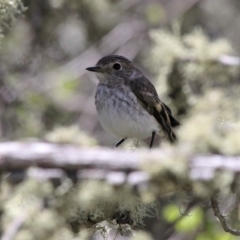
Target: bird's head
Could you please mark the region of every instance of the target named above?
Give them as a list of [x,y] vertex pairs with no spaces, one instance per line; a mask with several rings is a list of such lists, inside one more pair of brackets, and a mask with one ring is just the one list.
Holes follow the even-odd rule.
[[140,72],[131,62],[131,61],[126,58],[122,56],[116,55],[110,55],[104,57],[100,59],[94,67],[89,67],[85,69],[96,73],[98,78],[100,82],[105,83],[116,81],[120,81],[123,79],[130,79],[135,77]]

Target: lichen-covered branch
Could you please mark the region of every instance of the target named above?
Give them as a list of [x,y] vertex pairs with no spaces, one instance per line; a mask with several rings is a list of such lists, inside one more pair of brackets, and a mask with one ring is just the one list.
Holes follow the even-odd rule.
[[[211,199],[212,208],[215,214],[219,219],[225,231],[235,235],[239,233],[229,228],[224,218],[221,214],[213,194],[217,191],[223,191],[231,192],[231,188],[235,175],[240,172],[240,156],[202,155],[194,156],[183,150],[181,146],[152,150],[144,149],[133,152],[119,149],[93,148],[79,147],[75,145],[57,144],[42,142],[6,142],[0,144],[0,167],[3,181],[4,176],[13,183],[28,179],[22,186],[29,185],[31,194],[27,194],[24,198],[29,198],[39,191],[39,183],[43,182],[41,189],[41,201],[48,207],[53,203],[49,200],[49,193],[56,203],[52,206],[58,214],[62,215],[72,224],[76,223],[76,227],[83,224],[98,223],[105,220],[116,220],[116,214],[121,214],[130,211],[130,221],[140,223],[146,211],[145,205],[137,198],[147,193],[154,199],[172,191],[185,191],[190,197],[190,202],[195,203],[190,208],[199,202]],[[103,181],[91,181],[87,183],[81,180],[105,180]],[[46,180],[51,180],[55,189]],[[71,183],[65,179],[72,179]],[[143,212],[140,218],[139,211]],[[31,179],[38,180],[33,183]],[[68,211],[74,207],[74,211]]]
[[232,229],[229,225],[228,227],[228,225],[225,218],[221,213],[219,207],[219,205],[215,194],[211,199],[211,206],[213,210],[214,214],[218,219],[220,222],[222,226],[225,231],[230,233],[231,234],[236,236],[240,236],[240,231]]
[[[28,174],[40,178],[62,178],[64,171],[71,172],[76,171],[78,178],[106,179],[113,182],[117,182],[121,183],[127,180],[131,183],[135,183],[145,181],[149,178],[149,173],[143,171],[145,165],[149,164],[162,165],[163,168],[169,163],[168,170],[171,168],[174,175],[174,165],[171,165],[172,161],[175,161],[175,165],[181,161],[177,159],[180,149],[165,150],[157,149],[152,151],[146,150],[139,150],[135,152],[102,148],[88,148],[78,147],[73,145],[55,144],[43,142],[6,142],[0,144],[0,169],[8,171],[19,171],[32,167]],[[186,159],[182,163],[188,171],[187,179],[196,180],[208,181],[212,180],[216,171],[220,169],[234,173],[240,172],[240,156],[223,156],[219,155],[193,156],[184,155],[180,153],[181,157]],[[44,171],[43,169],[50,169]]]
[[25,221],[26,217],[24,216],[19,216],[15,219],[14,219],[12,223],[10,224],[2,238],[2,240],[10,240],[14,239],[15,236]]

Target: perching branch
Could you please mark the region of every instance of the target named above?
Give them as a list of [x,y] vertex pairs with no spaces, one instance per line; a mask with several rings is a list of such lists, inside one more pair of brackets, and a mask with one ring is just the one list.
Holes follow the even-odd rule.
[[[106,172],[116,171],[128,174],[135,172],[142,171],[141,165],[148,162],[151,163],[164,163],[167,159],[176,158],[178,149],[173,149],[173,151],[157,149],[152,151],[146,150],[139,150],[135,152],[105,148],[92,148],[80,147],[72,145],[62,144],[56,144],[44,142],[6,142],[4,143],[0,143],[0,169],[9,171],[26,169],[30,167],[35,167],[47,169],[55,169],[71,171],[72,170],[85,170],[108,171]],[[206,181],[213,178],[215,171],[221,169],[235,173],[240,172],[240,156],[232,156],[210,155],[196,156],[191,157],[186,155],[186,163],[189,168],[189,178],[193,180],[204,180]]]
[[[174,148],[172,152],[160,149],[151,151],[147,150],[140,150],[133,152],[128,151],[103,148],[86,148],[68,145],[56,144],[41,142],[6,142],[0,144],[0,169],[5,171],[18,172],[18,176],[25,170],[29,169],[27,173],[31,177],[43,179],[60,179],[66,174],[75,174],[77,179],[104,179],[113,184],[121,184],[125,182],[133,186],[148,182],[150,178],[149,174],[142,169],[142,166],[149,163],[150,165],[163,164],[163,170],[166,162],[173,161],[172,168],[170,164],[169,172],[174,167],[174,163],[179,153],[179,149]],[[220,169],[234,173],[240,172],[240,156],[235,156],[229,157],[217,155],[210,155],[208,156],[185,156],[186,160],[186,169],[189,169],[187,174],[186,179],[195,181],[198,180],[207,182],[213,179],[216,171]]]

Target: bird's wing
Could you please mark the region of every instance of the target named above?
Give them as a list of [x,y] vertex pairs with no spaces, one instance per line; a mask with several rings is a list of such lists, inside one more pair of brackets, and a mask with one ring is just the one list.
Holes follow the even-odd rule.
[[170,119],[171,125],[172,127],[176,127],[180,125],[180,124],[172,115],[171,109],[164,103],[162,101],[162,103],[166,109],[166,110],[168,113]]
[[171,111],[159,98],[155,88],[151,82],[147,79],[145,77],[141,77],[141,79],[136,79],[132,81],[130,81],[130,86],[132,91],[135,95],[142,106],[149,114],[153,115],[158,122],[161,126],[164,132],[168,137],[168,138],[171,143],[175,143],[177,139],[176,136],[172,130],[172,127],[179,125],[178,121],[174,119],[171,113]]

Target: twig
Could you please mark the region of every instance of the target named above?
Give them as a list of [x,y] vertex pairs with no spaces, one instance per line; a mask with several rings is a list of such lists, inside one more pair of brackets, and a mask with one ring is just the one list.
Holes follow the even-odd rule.
[[10,240],[14,239],[15,236],[25,221],[26,220],[26,216],[24,216],[20,215],[22,216],[17,216],[13,221],[8,227],[6,231],[3,235],[2,240]]
[[216,198],[216,195],[214,195],[211,199],[211,206],[213,210],[214,214],[219,220],[224,230],[229,233],[236,236],[240,236],[240,231],[231,229],[227,224],[226,221],[225,217],[221,214],[219,207],[218,202]]
[[165,232],[163,239],[168,239],[174,232],[175,225],[181,220],[182,220],[184,216],[185,217],[189,216],[187,215],[190,211],[193,208],[197,205],[198,201],[197,199],[192,199],[194,200],[190,201],[186,207],[186,208],[181,215],[177,218],[170,224],[169,225],[166,231]]

